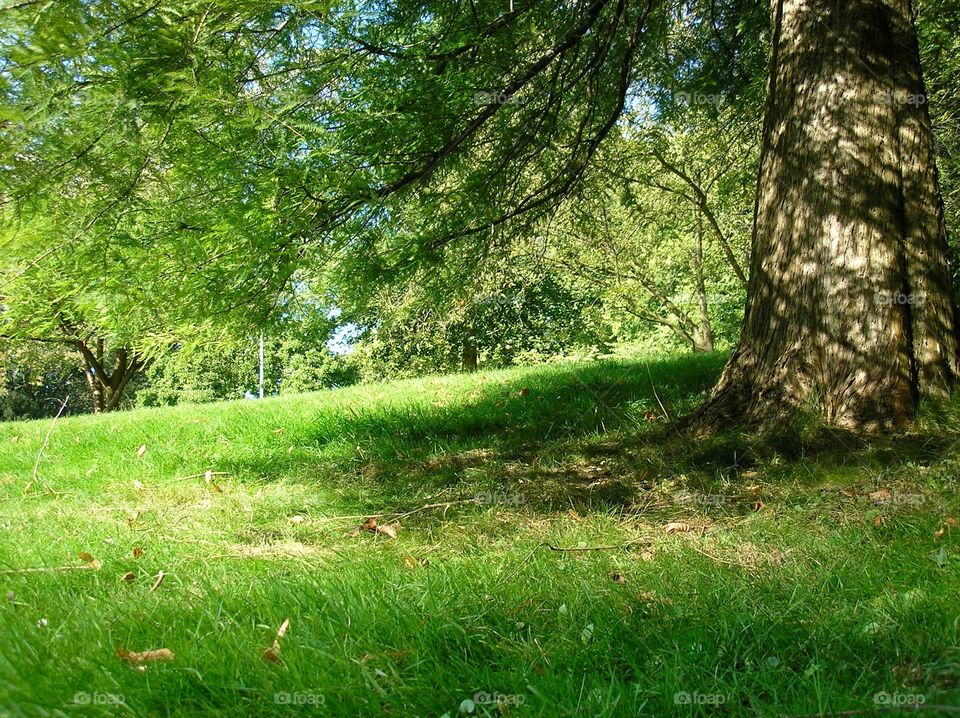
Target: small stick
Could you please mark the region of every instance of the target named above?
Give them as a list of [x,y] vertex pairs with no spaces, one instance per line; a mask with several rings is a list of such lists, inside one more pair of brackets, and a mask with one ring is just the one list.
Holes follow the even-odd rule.
[[82,570],[95,570],[93,566],[87,565],[81,566],[71,566],[49,567],[36,567],[17,569],[8,569],[0,570],[0,575],[10,575],[30,573],[63,571]]
[[44,452],[48,446],[49,442],[57,420],[60,417],[66,406],[70,397],[67,395],[64,399],[59,409],[53,418],[51,424],[40,449],[37,456],[33,471],[33,482],[37,482],[38,476],[39,466]]
[[549,544],[541,544],[552,551],[563,552],[598,551],[603,550],[614,550],[623,549],[642,542],[650,540],[644,536],[624,543],[613,545],[587,546],[565,547],[560,547]]

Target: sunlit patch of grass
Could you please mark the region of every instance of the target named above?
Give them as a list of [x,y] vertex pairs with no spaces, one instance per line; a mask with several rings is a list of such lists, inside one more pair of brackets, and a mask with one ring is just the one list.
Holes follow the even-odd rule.
[[[56,423],[35,475],[33,468],[51,422],[0,425],[0,637],[0,711],[13,715],[285,715],[302,707],[332,715],[812,715],[841,710],[872,710],[885,699],[960,706],[960,582],[957,408],[949,404],[924,418],[911,436],[862,442],[821,427],[807,427],[786,438],[731,433],[692,441],[671,431],[659,403],[674,417],[699,401],[723,362],[716,356],[656,362],[601,362],[418,380],[296,397],[65,419]],[[176,659],[135,666],[117,657],[117,650],[170,649]],[[397,538],[355,529],[372,515],[398,529]],[[263,659],[276,639],[280,663]],[[100,563],[96,570],[77,556],[83,551]],[[685,524],[685,530],[665,533],[668,522]],[[291,625],[282,640],[275,633],[287,618]]]

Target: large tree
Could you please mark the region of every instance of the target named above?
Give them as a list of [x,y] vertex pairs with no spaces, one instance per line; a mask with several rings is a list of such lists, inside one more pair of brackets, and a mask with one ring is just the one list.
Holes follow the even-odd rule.
[[741,338],[708,405],[697,418],[708,426],[746,417],[766,421],[810,405],[829,421],[855,429],[886,429],[910,420],[920,400],[948,396],[958,379],[957,310],[916,33],[909,0],[774,0],[770,65],[746,313]]

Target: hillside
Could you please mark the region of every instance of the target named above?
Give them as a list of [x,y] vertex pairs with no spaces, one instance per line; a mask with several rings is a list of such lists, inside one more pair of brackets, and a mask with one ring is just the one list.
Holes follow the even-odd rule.
[[0,636],[0,715],[285,715],[304,707],[328,715],[600,715],[709,715],[786,715],[874,709],[906,703],[960,707],[960,501],[956,493],[960,405],[943,407],[904,438],[866,442],[818,426],[801,427],[789,436],[761,438],[735,433],[694,440],[677,435],[668,422],[698,402],[717,376],[724,357],[598,362],[422,379],[299,396],[0,425]]

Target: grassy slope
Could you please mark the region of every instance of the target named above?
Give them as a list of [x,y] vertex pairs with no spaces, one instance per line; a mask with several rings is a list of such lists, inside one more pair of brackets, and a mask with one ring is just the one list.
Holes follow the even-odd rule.
[[[960,508],[955,489],[959,407],[949,407],[905,439],[864,446],[852,438],[816,429],[765,442],[734,434],[696,441],[680,439],[646,412],[661,413],[651,386],[673,415],[692,405],[717,375],[720,356],[658,363],[628,362],[569,365],[406,382],[277,399],[67,419],[57,422],[34,481],[34,462],[51,422],[0,425],[0,715],[285,715],[293,710],[281,700],[322,703],[328,715],[461,716],[461,703],[480,691],[510,697],[498,708],[476,704],[472,715],[787,715],[872,707],[875,693],[922,694],[927,704],[960,705],[956,685],[960,676],[960,526],[935,534]],[[399,538],[349,532],[362,516],[450,502],[400,518]],[[116,647],[133,651],[169,647],[177,658],[138,670],[115,657]],[[290,629],[281,642],[282,666],[262,659],[279,625],[289,617]],[[52,570],[84,565],[77,553],[87,551],[103,564],[99,570]],[[722,705],[678,705],[677,692]],[[888,489],[893,499],[877,507],[865,494]],[[625,548],[555,552],[548,547],[607,547],[628,542]],[[667,535],[667,521],[687,522],[695,530]],[[196,474],[225,471],[210,484]]]

